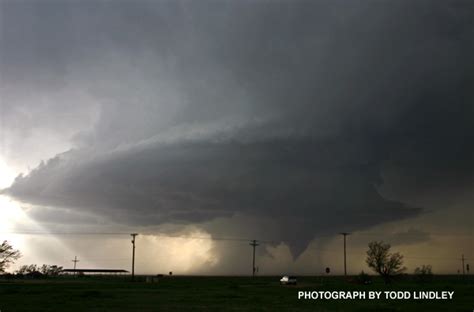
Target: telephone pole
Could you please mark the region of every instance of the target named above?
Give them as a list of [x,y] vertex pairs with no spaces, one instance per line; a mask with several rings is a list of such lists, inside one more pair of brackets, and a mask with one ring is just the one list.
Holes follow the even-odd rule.
[[139,233],[133,233],[129,235],[133,236],[131,242],[133,247],[132,248],[132,281],[134,280],[134,276],[135,258],[135,239],[138,234]]
[[461,257],[462,265],[462,273],[464,277],[465,274],[465,261],[464,254],[462,254],[462,259]]
[[76,276],[76,263],[80,261],[81,260],[77,260],[77,256],[75,256],[74,260],[70,260],[73,262],[74,262],[74,276]]
[[350,233],[344,232],[343,232],[339,234],[343,235],[344,247],[344,276],[347,276],[346,258],[346,236],[349,235],[350,235]]
[[252,271],[252,275],[254,278],[256,270],[255,263],[255,252],[256,246],[258,246],[259,245],[257,241],[258,240],[252,240],[250,243],[250,244],[253,248],[253,254]]

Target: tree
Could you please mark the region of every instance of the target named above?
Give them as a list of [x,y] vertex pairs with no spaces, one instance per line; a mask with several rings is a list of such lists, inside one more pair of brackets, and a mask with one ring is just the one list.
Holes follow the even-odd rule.
[[16,275],[20,277],[33,278],[33,279],[42,278],[46,275],[39,271],[41,268],[35,264],[30,264],[32,265],[24,265],[19,268],[16,272]]
[[417,267],[414,271],[415,279],[420,282],[426,282],[431,281],[433,276],[432,267],[431,265],[422,265],[421,267]]
[[430,265],[422,265],[421,267],[417,267],[414,271],[414,274],[421,275],[432,275],[432,266]]
[[390,282],[391,278],[396,275],[403,273],[406,269],[403,265],[403,256],[398,252],[394,253],[390,253],[390,244],[382,242],[374,241],[369,243],[368,247],[366,263],[372,269],[377,273],[381,275],[385,282]]
[[41,266],[39,266],[35,264],[31,264],[29,265],[22,265],[15,273],[18,275],[20,275],[38,278],[39,277],[57,276],[62,272],[63,268],[62,266],[54,265],[50,265],[44,264]]
[[54,265],[49,265],[43,264],[40,269],[40,272],[45,275],[48,276],[55,276],[59,275],[63,268],[62,266]]
[[30,265],[22,265],[16,272],[16,274],[21,275],[25,275],[31,273],[39,272],[39,269],[37,265],[36,264],[32,264]]
[[2,244],[0,246],[0,273],[6,272],[5,271],[5,269],[8,268],[10,264],[14,263],[14,261],[21,257],[21,252],[20,254],[19,250],[15,250],[5,239]]

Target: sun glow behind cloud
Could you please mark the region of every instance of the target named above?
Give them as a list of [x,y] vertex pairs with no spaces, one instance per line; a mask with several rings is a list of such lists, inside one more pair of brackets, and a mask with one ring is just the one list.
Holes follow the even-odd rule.
[[[178,275],[193,274],[212,268],[219,264],[219,255],[215,250],[216,244],[208,233],[199,229],[194,229],[185,233],[177,233],[171,236],[167,234],[139,234],[136,239],[136,249],[135,270],[136,274],[167,274],[171,272]],[[96,268],[113,268],[131,270],[131,255],[132,247],[129,234],[125,234],[111,236],[103,235],[96,236],[92,235],[70,236],[64,237],[63,242],[68,244],[75,253],[66,258],[58,254],[57,259],[63,259],[58,263],[69,268],[71,264],[71,260],[76,254],[80,261],[78,267],[87,269]]]
[[[73,254],[69,248],[57,237],[53,235],[47,235],[48,231],[42,226],[29,217],[26,209],[21,206],[26,205],[13,200],[7,196],[0,195],[0,211],[1,215],[0,222],[0,241],[7,240],[13,247],[21,252],[22,256],[16,263],[9,268],[9,271],[13,271],[21,265],[34,263],[38,264],[47,263],[53,261],[57,260],[50,257],[59,251],[68,254]],[[37,252],[41,249],[41,253]],[[37,255],[42,254],[42,256]]]
[[183,236],[182,238],[150,235],[142,235],[137,243],[145,247],[137,250],[138,254],[142,256],[142,263],[139,262],[142,271],[149,272],[165,273],[172,271],[178,274],[188,274],[205,267],[214,266],[219,262],[218,257],[213,253],[214,243],[209,234],[201,231],[195,231]]
[[14,201],[5,196],[0,196],[0,207],[1,211],[0,226],[0,232],[6,232],[14,230],[16,225],[26,220],[27,218],[24,212],[18,204]]
[[15,249],[19,249],[23,253],[24,248],[26,247],[25,238],[21,235],[12,234],[18,224],[26,222],[24,221],[29,221],[24,212],[18,204],[7,197],[0,195],[0,211],[1,215],[0,220],[0,241],[6,240],[13,245]]
[[10,186],[13,182],[17,174],[13,169],[8,166],[4,160],[0,157],[0,189],[6,188]]
[[[92,239],[106,249],[103,254],[96,251],[94,257],[87,252],[88,248],[95,249],[91,244],[90,238],[82,239],[67,236],[63,237],[58,236],[28,216],[29,205],[25,203],[20,203],[5,195],[0,195],[0,209],[1,213],[0,224],[0,239],[9,241],[15,248],[20,250],[22,257],[8,271],[13,271],[23,264],[38,263],[52,263],[67,266],[70,258],[77,254],[82,260],[81,267],[104,267],[115,266],[128,269],[129,264],[128,239]],[[172,271],[178,274],[188,274],[206,266],[215,266],[218,262],[218,256],[213,252],[214,244],[209,234],[200,230],[194,230],[180,237],[171,237],[151,235],[140,235],[138,240],[137,257],[137,272],[148,273],[154,272],[165,273]],[[13,182],[17,174],[4,160],[0,158],[0,189],[9,187]],[[111,262],[106,257],[114,248],[124,251],[116,261]],[[87,247],[81,244],[88,241]],[[54,249],[48,251],[49,247]]]
[[[6,233],[13,231],[18,223],[21,223],[28,219],[18,203],[14,201],[10,198],[4,195],[0,195],[0,211],[1,215],[0,220],[0,233],[2,233],[2,238],[7,239],[6,235],[9,235]],[[9,187],[13,182],[17,174],[11,167],[10,168],[1,156],[0,158],[0,190]]]

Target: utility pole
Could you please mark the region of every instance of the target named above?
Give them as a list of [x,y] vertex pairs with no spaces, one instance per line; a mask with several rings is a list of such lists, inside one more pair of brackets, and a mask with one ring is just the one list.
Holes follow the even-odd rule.
[[138,234],[139,233],[133,233],[129,235],[133,236],[131,242],[133,247],[132,248],[132,281],[134,280],[134,276],[135,258],[135,239]]
[[349,235],[350,235],[350,233],[344,232],[343,232],[339,234],[343,235],[344,245],[344,276],[347,276],[346,258],[346,236]]
[[74,262],[74,276],[76,276],[76,263],[80,261],[81,260],[77,260],[77,256],[75,256],[74,260],[70,260],[73,262]]
[[462,259],[461,257],[462,263],[462,273],[464,277],[465,274],[465,265],[464,260],[465,262],[464,254],[462,254]]
[[250,244],[253,248],[253,254],[252,271],[252,275],[254,278],[256,270],[255,263],[255,252],[256,246],[258,246],[259,245],[257,241],[258,240],[252,240]]

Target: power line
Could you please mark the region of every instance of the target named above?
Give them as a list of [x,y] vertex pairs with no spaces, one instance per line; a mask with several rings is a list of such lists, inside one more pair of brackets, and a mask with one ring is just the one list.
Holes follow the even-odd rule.
[[131,233],[125,232],[66,232],[58,231],[52,232],[26,231],[11,231],[7,232],[0,232],[0,234],[5,234],[26,235],[128,235]]
[[[412,236],[414,237],[427,235],[430,236],[459,236],[474,237],[474,233],[452,233],[430,232],[421,232],[419,233],[407,231],[408,232],[398,232],[394,233],[380,232],[354,232],[350,235],[359,236],[391,236],[395,235]],[[50,232],[28,231],[4,231],[0,233],[1,234],[30,235],[129,235],[129,232],[68,232],[60,231]],[[236,241],[248,241],[253,239],[240,237],[216,237],[208,238],[210,237],[189,236],[175,235],[159,233],[142,233],[142,235],[149,235],[162,236],[174,238],[182,238],[205,239]],[[334,234],[317,234],[314,238],[330,237],[334,237]],[[278,243],[278,241],[272,240],[258,240],[263,243]]]
[[353,235],[360,236],[399,236],[397,235],[404,236],[425,236],[423,235],[430,236],[459,236],[474,237],[474,233],[452,233],[430,232],[424,232],[416,233],[408,231],[406,232],[397,232],[393,233],[381,232],[354,232]]
[[[122,232],[44,232],[22,231],[11,231],[7,232],[0,232],[0,234],[29,235],[69,235],[73,236],[75,235],[82,236],[96,235],[109,236],[121,236],[130,235],[130,233]],[[151,235],[169,238],[190,239],[196,239],[220,241],[226,241],[245,242],[252,241],[254,239],[233,237],[221,237],[193,236],[175,235],[159,233],[143,233],[140,235]],[[460,258],[427,257],[404,257],[408,259],[423,259],[446,260],[455,260]],[[369,233],[347,233],[345,234],[354,236],[361,235],[393,235],[398,233],[390,234],[373,232]],[[269,240],[258,240],[258,244],[278,244],[283,241]],[[339,252],[335,249],[329,249],[313,248],[320,252],[334,253]],[[445,233],[444,234],[438,233],[434,235],[442,236],[444,235],[448,236],[463,235],[467,236],[473,234],[466,234],[456,233],[451,234]],[[334,234],[319,235],[316,237],[334,237]],[[356,254],[346,251],[346,254]],[[470,260],[469,258],[465,258],[465,260]],[[344,235],[344,233],[340,233],[340,235]],[[411,234],[415,234],[416,237],[416,233],[408,233]]]
[[[28,235],[72,235],[70,236],[78,235],[82,235],[86,236],[91,235],[105,235],[103,236],[112,235],[130,235],[130,233],[118,232],[0,232],[0,234]],[[194,236],[172,235],[168,234],[158,233],[141,233],[141,235],[146,235],[159,236],[169,238],[192,239],[212,240],[219,241],[234,241],[247,242],[252,240],[248,238],[222,237],[216,237]],[[267,240],[259,240],[260,243],[265,244],[277,244],[282,242]]]
[[[426,257],[420,256],[422,257],[412,256],[404,256],[404,258],[409,259],[420,259],[435,260],[439,260],[452,261],[456,260],[456,261],[460,260],[460,258],[442,257]],[[464,258],[464,260],[472,260],[472,258]]]
[[112,258],[92,258],[86,257],[88,258],[83,259],[83,261],[107,261],[124,260],[129,260],[129,257],[125,258],[114,258],[116,257]]

